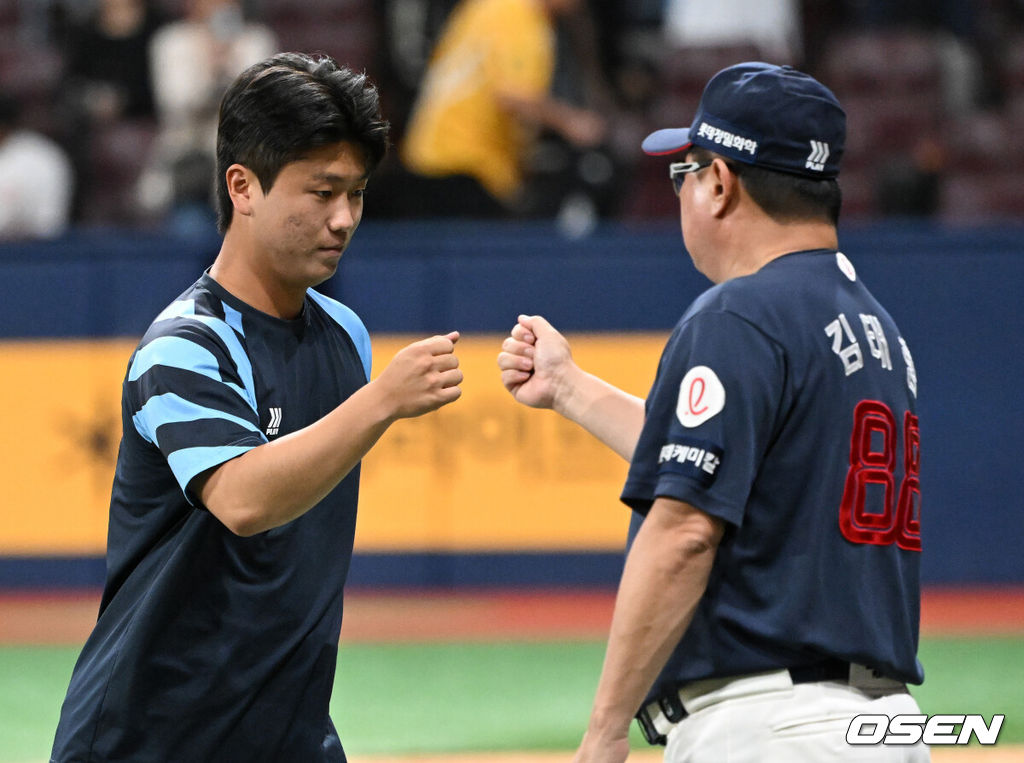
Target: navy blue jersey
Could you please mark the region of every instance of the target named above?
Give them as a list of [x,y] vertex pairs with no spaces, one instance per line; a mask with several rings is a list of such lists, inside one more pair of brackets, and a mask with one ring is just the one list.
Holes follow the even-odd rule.
[[915,408],[917,380],[912,357],[892,318],[861,283],[848,259],[833,249],[793,253],[773,260],[756,273],[719,284],[700,296],[681,318],[666,347],[646,407],[646,419],[621,498],[635,510],[631,540],[656,496],[685,501],[727,523],[706,590],[693,620],[649,696],[656,697],[687,681],[807,665],[829,656],[868,665],[893,678],[920,684],[924,674],[916,657],[919,624],[920,498],[920,443]]
[[123,434],[111,498],[106,580],[98,621],[78,660],[62,710],[52,760],[217,761],[345,760],[342,748],[328,714],[342,617],[342,593],[352,553],[359,477],[356,468],[322,502],[294,521],[251,537],[237,537],[201,505],[194,488],[195,476],[268,441],[312,424],[343,402],[369,378],[370,348],[366,329],[349,309],[310,290],[297,320],[280,320],[247,306],[205,275],[155,319],[131,358],[122,391]]

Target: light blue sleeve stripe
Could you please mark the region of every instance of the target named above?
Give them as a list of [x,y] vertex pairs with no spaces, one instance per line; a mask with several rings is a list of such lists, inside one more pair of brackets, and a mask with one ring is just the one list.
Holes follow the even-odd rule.
[[167,459],[173,474],[184,492],[189,483],[196,475],[245,453],[257,445],[227,445],[221,446],[185,448],[174,452]]
[[128,381],[135,381],[154,366],[161,365],[192,371],[224,384],[234,390],[252,408],[251,395],[237,385],[223,380],[220,373],[218,360],[210,351],[193,341],[182,337],[166,336],[156,338],[148,343],[137,352],[128,374]]
[[190,318],[201,323],[215,331],[227,348],[241,380],[246,394],[246,399],[252,409],[257,411],[257,404],[255,396],[255,388],[251,363],[235,331],[224,321],[211,316],[197,315]]
[[140,435],[149,442],[159,444],[154,437],[159,427],[171,423],[179,423],[207,419],[218,419],[232,422],[258,435],[265,440],[258,426],[247,420],[222,411],[197,404],[174,393],[166,393],[151,397],[133,417],[133,424]]
[[156,318],[153,322],[157,322],[183,316],[191,316],[195,314],[195,299],[188,299],[186,300],[180,300],[173,302],[164,309]]
[[372,353],[370,338],[367,330],[359,317],[351,309],[337,301],[318,293],[312,289],[308,289],[307,294],[323,308],[350,336],[363,363],[366,379],[369,380],[371,375]]

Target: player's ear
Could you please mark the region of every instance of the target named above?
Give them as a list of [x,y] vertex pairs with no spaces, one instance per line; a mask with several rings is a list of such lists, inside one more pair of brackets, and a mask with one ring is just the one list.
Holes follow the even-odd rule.
[[257,194],[263,195],[258,180],[252,171],[242,165],[236,163],[231,165],[226,171],[225,176],[226,187],[236,213],[245,216],[251,216],[253,208],[253,201]]
[[712,187],[710,197],[712,214],[716,217],[720,217],[735,204],[739,196],[739,176],[732,171],[723,159],[716,157],[709,168],[709,174],[712,180]]

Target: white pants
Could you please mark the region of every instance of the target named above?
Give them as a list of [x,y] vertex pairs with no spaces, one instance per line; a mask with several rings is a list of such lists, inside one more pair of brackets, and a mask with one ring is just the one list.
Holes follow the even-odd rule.
[[669,731],[664,760],[668,763],[828,763],[832,761],[874,763],[923,763],[930,760],[929,749],[923,744],[911,746],[850,746],[845,738],[851,719],[860,714],[891,715],[921,712],[914,698],[893,681],[884,686],[852,686],[837,682],[819,682],[794,685],[785,670],[728,681],[708,681],[684,687],[683,701],[690,715]]

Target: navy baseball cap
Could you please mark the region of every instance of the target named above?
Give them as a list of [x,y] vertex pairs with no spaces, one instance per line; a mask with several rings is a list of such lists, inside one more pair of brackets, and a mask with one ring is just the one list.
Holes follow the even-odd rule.
[[649,155],[665,155],[698,146],[735,160],[773,170],[820,179],[836,178],[846,135],[846,115],[833,93],[812,77],[791,67],[748,61],[729,67],[714,75],[705,87],[691,127],[661,129],[649,135],[642,143],[643,150]]

